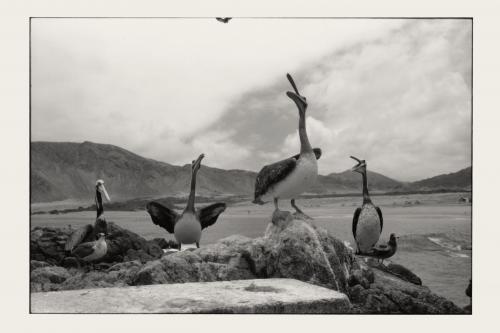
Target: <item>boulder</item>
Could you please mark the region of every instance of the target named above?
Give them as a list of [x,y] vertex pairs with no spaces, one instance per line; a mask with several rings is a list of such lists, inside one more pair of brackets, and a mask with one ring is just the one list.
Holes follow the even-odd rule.
[[[139,260],[144,263],[151,260],[160,258],[163,254],[163,250],[157,243],[148,241],[142,237],[126,229],[122,228],[111,222],[108,225],[108,235],[106,239],[108,247],[108,253],[101,261],[113,263],[116,262]],[[75,260],[67,258],[72,258],[71,254],[67,253],[64,248],[67,240],[73,231],[71,228],[58,228],[36,227],[31,230],[30,245],[30,259],[33,260],[46,262],[50,264],[68,267],[77,267]]]
[[[171,253],[163,253],[161,240],[149,241],[110,222],[110,234],[107,241],[111,248],[106,265],[93,265],[98,269],[91,270],[87,267],[67,270],[58,266],[46,266],[38,261],[44,261],[48,264],[57,257],[57,250],[54,255],[47,255],[47,248],[58,249],[58,244],[48,246],[64,237],[58,230],[35,229],[32,233],[32,253],[33,265],[32,278],[32,291],[63,290],[201,282],[280,278],[291,278],[347,294],[352,304],[351,311],[355,313],[464,313],[464,310],[442,297],[438,296],[422,285],[420,278],[403,266],[392,263],[385,265],[374,264],[354,256],[352,251],[327,231],[315,226],[313,222],[295,219],[288,211],[274,214],[263,237],[252,239],[244,236],[234,235],[200,248]],[[48,274],[55,267],[62,270],[54,278]],[[40,245],[46,246],[42,252]],[[42,259],[34,259],[39,254]]]
[[348,294],[353,306],[353,312],[362,313],[394,313],[417,314],[455,314],[464,313],[464,310],[448,300],[431,292],[429,288],[405,280],[394,274],[389,270],[373,266],[369,268],[363,260],[358,260],[361,269],[370,270],[373,272],[374,278],[368,289],[360,284],[355,284],[349,288]]
[[43,266],[35,269],[30,273],[30,287],[32,292],[58,290],[53,286],[63,282],[71,276],[69,272],[65,268],[56,266]]
[[30,272],[38,268],[43,267],[52,266],[48,263],[43,261],[31,260],[30,261]]
[[287,279],[259,279],[255,280],[243,280],[202,283],[195,283],[145,286],[122,288],[104,288],[81,291],[67,291],[33,294],[31,298],[31,312],[36,313],[263,313],[267,314],[286,313],[294,313],[298,314],[309,313],[347,313],[350,309],[350,303],[346,296],[341,293],[295,280]]
[[108,253],[102,261],[109,262],[129,261],[138,259],[144,262],[161,257],[163,253],[162,248],[153,242],[149,242],[142,237],[126,229],[122,228],[111,222],[108,225],[108,235],[106,239],[108,247]]
[[404,280],[417,285],[422,285],[422,280],[415,274],[405,267],[401,265],[393,263],[390,263],[385,267],[387,271],[396,276]]

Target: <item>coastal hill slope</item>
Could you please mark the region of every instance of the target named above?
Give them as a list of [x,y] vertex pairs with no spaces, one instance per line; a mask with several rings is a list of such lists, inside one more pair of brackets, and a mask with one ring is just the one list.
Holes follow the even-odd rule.
[[[112,199],[121,199],[147,197],[186,195],[189,189],[191,165],[179,166],[144,158],[117,146],[87,142],[80,143],[32,142],[31,147],[31,202],[45,202],[69,199],[78,199],[92,197],[95,190],[94,186],[96,179],[104,179],[109,193]],[[198,174],[197,185],[197,194],[203,195],[246,194],[249,188],[253,187],[255,177],[255,173],[241,170],[224,170],[203,166]]]
[[[31,202],[47,202],[71,199],[87,199],[93,196],[95,180],[104,179],[112,199],[119,200],[138,198],[150,198],[170,196],[186,196],[189,190],[190,176],[190,165],[178,166],[142,157],[127,150],[113,145],[87,142],[82,143],[60,142],[31,142]],[[256,172],[241,170],[226,170],[202,166],[197,178],[197,194],[203,196],[225,196],[236,195],[253,196]],[[368,184],[371,192],[391,192],[450,188],[457,189],[471,189],[471,168],[467,168],[456,173],[435,177],[412,183],[401,182],[372,171],[368,171]],[[317,183],[311,190],[310,194],[334,194],[359,192],[361,188],[361,179],[359,175],[348,170],[343,172],[320,176]]]
[[460,189],[471,190],[472,184],[472,167],[468,167],[457,172],[435,176],[436,177],[429,178],[412,183],[412,186],[423,190],[426,189],[454,189],[452,188]]

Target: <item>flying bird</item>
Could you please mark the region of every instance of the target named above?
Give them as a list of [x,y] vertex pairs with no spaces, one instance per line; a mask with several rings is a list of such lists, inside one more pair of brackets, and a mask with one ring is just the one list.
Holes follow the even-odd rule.
[[275,207],[275,212],[279,212],[278,203],[279,199],[291,199],[291,202],[296,211],[296,216],[301,216],[305,218],[312,219],[302,212],[295,204],[295,198],[310,188],[311,185],[316,181],[318,173],[318,167],[317,160],[321,155],[321,151],[318,147],[314,152],[309,141],[306,129],[306,119],[305,115],[308,104],[305,97],[301,96],[290,74],[286,75],[295,92],[287,91],[287,96],[295,102],[299,112],[299,125],[300,153],[294,156],[272,164],[264,166],[258,174],[256,179],[254,197],[253,203],[260,204],[265,204],[264,200],[268,200],[273,199]]
[[397,249],[397,243],[396,238],[397,238],[394,233],[392,233],[389,240],[387,244],[381,244],[373,247],[371,251],[367,254],[371,257],[377,258],[379,260],[381,259],[383,264],[383,260],[391,257],[396,253]]
[[360,160],[352,156],[350,157],[358,162],[358,164],[352,168],[352,171],[360,173],[362,175],[363,187],[363,201],[362,206],[356,209],[353,217],[352,228],[353,235],[357,246],[356,254],[362,254],[371,250],[379,240],[383,227],[383,218],[381,209],[373,204],[368,192],[367,179],[367,165],[365,160]]
[[229,17],[224,17],[226,18],[217,17],[216,20],[218,21],[226,24],[227,23],[233,18]]
[[94,225],[88,224],[72,232],[65,245],[65,250],[71,253],[75,247],[79,244],[83,242],[95,241],[100,233],[107,235],[107,224],[106,220],[104,216],[104,209],[102,201],[102,195],[103,193],[109,203],[111,201],[109,196],[104,185],[104,181],[100,179],[96,181],[95,189],[96,189],[95,195],[96,213],[97,215],[95,220]]
[[201,161],[204,157],[204,154],[201,154],[196,161],[192,161],[191,176],[191,188],[186,208],[180,215],[173,210],[168,208],[157,202],[149,202],[145,208],[150,215],[153,223],[163,228],[168,232],[173,233],[179,245],[180,250],[182,246],[195,243],[198,248],[201,237],[202,230],[216,223],[219,216],[226,208],[226,203],[217,203],[201,208],[196,211],[194,206],[195,200],[196,179],[198,171],[201,166]]

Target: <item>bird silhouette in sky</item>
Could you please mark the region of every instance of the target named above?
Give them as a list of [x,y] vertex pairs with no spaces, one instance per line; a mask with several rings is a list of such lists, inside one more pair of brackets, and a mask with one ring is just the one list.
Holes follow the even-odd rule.
[[229,22],[229,20],[233,19],[230,17],[220,18],[222,17],[216,17],[216,20],[220,22],[225,23],[225,24]]

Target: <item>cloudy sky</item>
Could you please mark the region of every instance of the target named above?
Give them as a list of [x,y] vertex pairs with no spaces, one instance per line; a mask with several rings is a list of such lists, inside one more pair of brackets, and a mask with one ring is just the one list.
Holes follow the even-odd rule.
[[284,93],[291,88],[285,76],[287,72],[292,74],[302,95],[308,99],[307,126],[311,144],[324,150],[319,165],[321,174],[342,171],[354,165],[349,154],[367,160],[369,169],[399,180],[409,181],[459,170],[471,164],[471,20],[269,19],[234,19],[225,25],[213,19],[33,19],[31,29],[32,141],[90,141],[117,145],[143,156],[174,164],[186,164],[203,151],[206,155],[205,164],[222,168],[237,168],[257,171],[264,165],[297,153],[299,149],[297,127],[298,113],[295,105]]

